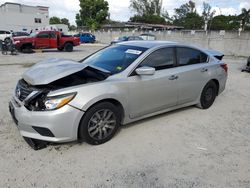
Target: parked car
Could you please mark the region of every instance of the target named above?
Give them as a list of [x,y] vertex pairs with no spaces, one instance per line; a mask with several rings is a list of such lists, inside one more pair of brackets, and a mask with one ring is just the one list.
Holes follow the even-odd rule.
[[95,43],[96,42],[96,38],[95,35],[94,35],[90,33],[80,33],[73,36],[78,37],[79,37],[82,44],[83,43]]
[[216,51],[211,56],[211,52],[191,46],[179,43],[160,41],[131,41],[113,45],[105,48],[78,62],[64,59],[55,59],[45,60],[35,65],[25,72],[17,84],[14,95],[9,104],[11,114],[18,127],[22,136],[35,141],[39,140],[51,142],[63,142],[77,140],[84,140],[90,144],[101,144],[111,139],[115,134],[121,124],[127,124],[144,118],[187,106],[196,105],[200,108],[207,109],[213,104],[215,99],[225,88],[227,77],[227,65],[215,57]]
[[12,32],[12,37],[16,37],[25,36],[29,36],[30,34],[26,32],[20,31],[16,31],[18,32]]
[[64,50],[68,52],[72,52],[74,46],[80,45],[80,39],[76,37],[63,35],[61,32],[57,31],[41,31],[39,32],[33,33],[28,37],[13,37],[15,44],[17,49],[23,52],[29,52],[33,50],[31,49],[45,49],[56,48],[60,51]]
[[247,61],[247,64],[245,68],[241,70],[243,71],[241,72],[249,72],[250,74],[250,56]]
[[4,41],[6,38],[10,38],[12,36],[10,31],[8,31],[0,30],[0,40]]
[[139,40],[143,40],[143,38],[139,36],[121,36],[123,37],[119,37],[112,41],[111,40],[111,44],[113,44],[126,41],[132,41]]
[[156,40],[156,36],[152,34],[148,33],[143,33],[145,34],[141,34],[140,37],[144,40]]

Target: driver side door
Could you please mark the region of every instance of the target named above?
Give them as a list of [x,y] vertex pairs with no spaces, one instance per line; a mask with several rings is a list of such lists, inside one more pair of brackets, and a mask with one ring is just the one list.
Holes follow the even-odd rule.
[[135,72],[130,75],[128,79],[129,81],[128,85],[129,89],[129,98],[128,96],[130,107],[129,105],[130,118],[132,119],[166,109],[177,105],[178,96],[178,92],[177,81],[178,77],[175,73],[176,59],[175,53],[175,49],[171,47],[166,48],[162,48],[155,51],[146,57],[138,67],[148,66],[149,67],[153,67],[156,69],[155,74],[151,75],[137,75]]
[[49,48],[50,41],[49,34],[48,32],[43,32],[39,33],[36,37],[36,48],[40,49]]

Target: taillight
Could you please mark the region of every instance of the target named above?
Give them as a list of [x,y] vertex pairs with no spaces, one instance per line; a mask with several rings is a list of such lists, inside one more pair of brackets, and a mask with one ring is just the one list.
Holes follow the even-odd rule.
[[224,69],[226,73],[228,72],[228,68],[227,64],[221,64],[220,66]]

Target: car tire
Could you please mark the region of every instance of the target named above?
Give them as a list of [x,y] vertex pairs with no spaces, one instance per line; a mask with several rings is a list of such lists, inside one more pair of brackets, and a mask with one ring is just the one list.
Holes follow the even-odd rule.
[[10,37],[6,37],[4,40],[5,44],[8,44],[12,42],[11,38]]
[[92,145],[97,145],[102,144],[108,141],[114,136],[118,129],[120,125],[121,121],[121,116],[118,108],[113,104],[109,102],[103,102],[95,105],[88,110],[84,115],[79,126],[79,140],[83,140]]
[[71,43],[66,43],[64,47],[65,51],[68,52],[72,52],[73,50],[73,44]]
[[57,51],[63,51],[64,49],[64,47],[58,48],[60,47],[56,48],[59,50]]
[[197,106],[202,109],[207,109],[212,106],[212,105],[214,102],[217,95],[217,90],[218,90],[217,86],[214,81],[211,81],[207,83],[203,89],[203,91],[202,91],[199,104]]
[[32,47],[31,45],[26,45],[22,47],[21,50],[22,53],[32,53],[33,52]]

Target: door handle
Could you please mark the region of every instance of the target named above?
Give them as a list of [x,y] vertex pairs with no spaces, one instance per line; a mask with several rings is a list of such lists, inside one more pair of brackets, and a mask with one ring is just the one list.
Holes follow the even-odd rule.
[[169,77],[169,80],[174,80],[178,79],[178,76],[177,75],[173,75]]
[[207,68],[203,68],[202,70],[201,68],[201,72],[207,72],[209,70]]

